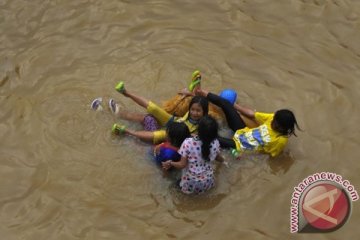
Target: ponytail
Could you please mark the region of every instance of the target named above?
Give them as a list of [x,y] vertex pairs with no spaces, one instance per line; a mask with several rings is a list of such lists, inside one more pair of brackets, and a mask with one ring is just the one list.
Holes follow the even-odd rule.
[[205,161],[209,161],[211,159],[209,158],[210,152],[210,145],[214,139],[215,140],[218,136],[218,125],[216,121],[213,117],[207,115],[203,117],[202,117],[199,123],[198,132],[198,136],[202,143],[201,150],[202,156]]
[[274,129],[280,133],[280,135],[289,136],[293,135],[296,136],[295,130],[295,126],[298,130],[301,130],[298,125],[297,121],[293,112],[287,109],[282,109],[275,112],[274,119],[277,126],[277,127],[278,128]]

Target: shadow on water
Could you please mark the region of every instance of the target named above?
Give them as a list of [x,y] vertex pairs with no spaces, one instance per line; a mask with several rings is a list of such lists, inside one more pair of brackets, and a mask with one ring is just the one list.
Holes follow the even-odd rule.
[[244,154],[241,158],[242,165],[238,167],[244,169],[254,169],[254,168],[259,170],[268,172],[274,175],[283,174],[285,174],[291,167],[295,161],[295,160],[291,155],[289,152],[283,152],[278,156],[274,157],[270,157],[268,154],[254,153],[248,153]]
[[206,210],[211,209],[217,206],[226,196],[226,194],[220,193],[216,193],[216,188],[211,190],[205,194],[195,195],[187,195],[181,192],[180,187],[179,189],[178,183],[174,182],[169,186],[169,194],[171,198],[174,205],[179,212],[184,212],[202,210]]
[[268,162],[269,166],[271,170],[271,173],[276,175],[279,174],[283,174],[287,172],[293,164],[295,161],[293,157],[288,153],[284,152],[284,153],[274,158],[270,158]]
[[[239,181],[247,181],[245,180],[240,180],[242,175],[245,179],[248,174],[253,176],[265,171],[269,174],[277,175],[286,173],[294,163],[293,157],[288,153],[284,153],[274,158],[269,158],[269,156],[265,154],[245,154],[241,161],[237,160],[230,160],[231,156],[225,153],[227,161],[231,162],[230,168],[225,169],[215,169],[216,175],[221,175],[221,178],[231,178],[235,176]],[[218,205],[227,195],[233,185],[239,184],[238,181],[230,181],[229,184],[221,184],[208,192],[204,194],[196,195],[187,195],[182,193],[174,177],[173,180],[169,187],[169,195],[175,207],[179,212],[183,212],[212,209]],[[242,171],[246,171],[245,173],[241,173]]]

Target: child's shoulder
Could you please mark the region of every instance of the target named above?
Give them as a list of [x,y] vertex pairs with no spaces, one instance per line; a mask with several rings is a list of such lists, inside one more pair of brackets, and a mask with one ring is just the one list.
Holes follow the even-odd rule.
[[171,149],[177,151],[178,149],[179,148],[174,146],[169,142],[165,142],[161,144],[160,147],[163,148]]
[[273,119],[274,115],[274,113],[269,113],[259,112],[255,112],[255,119],[257,122],[261,124],[265,122],[270,121]]
[[199,138],[197,136],[194,136],[187,138],[184,140],[182,145],[187,145],[191,146],[192,145],[197,144],[197,142],[201,142]]
[[200,140],[196,134],[195,136],[191,136],[185,139],[187,141],[199,141]]

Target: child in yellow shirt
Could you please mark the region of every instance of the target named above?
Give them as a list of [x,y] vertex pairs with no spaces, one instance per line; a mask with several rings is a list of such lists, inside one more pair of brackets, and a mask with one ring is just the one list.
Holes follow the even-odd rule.
[[[208,101],[205,97],[199,96],[193,97],[189,105],[189,111],[182,117],[177,117],[173,116],[157,105],[153,102],[141,96],[135,94],[126,89],[125,89],[123,81],[116,86],[116,90],[132,100],[139,105],[145,108],[149,114],[151,114],[157,121],[161,127],[166,127],[167,124],[172,121],[185,123],[189,130],[191,134],[197,134],[198,122],[203,116],[208,115]],[[113,133],[118,134],[124,133],[138,138],[144,141],[151,142],[155,144],[162,142],[166,139],[167,135],[166,130],[162,129],[153,131],[137,131],[126,128],[124,125],[118,124],[117,123],[113,125],[112,130]],[[115,114],[118,114],[118,111],[121,111],[116,104],[110,107]]]
[[[215,94],[209,92],[201,89],[197,89],[196,94],[207,98],[212,103],[220,107],[223,111],[227,120],[230,129],[232,129],[235,133],[232,139],[220,137],[218,138],[222,148],[234,148],[239,152],[246,152],[246,151],[267,153],[274,157],[280,154],[288,142],[288,136],[295,135],[295,127],[299,129],[295,116],[292,111],[285,109],[278,110],[274,113],[267,113],[255,112],[254,110],[235,104],[233,105],[228,101]],[[257,128],[247,128],[239,113],[247,117],[256,121],[259,125]]]

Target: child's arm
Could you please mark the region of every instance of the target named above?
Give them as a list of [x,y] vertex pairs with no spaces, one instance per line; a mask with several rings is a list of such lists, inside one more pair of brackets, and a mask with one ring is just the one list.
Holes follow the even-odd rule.
[[163,143],[159,143],[161,144],[156,145],[154,148],[153,152],[154,156],[158,155],[160,151],[160,147],[165,144]]
[[222,154],[221,156],[220,152],[216,157],[215,160],[222,163],[223,164],[228,168],[229,167],[229,163],[226,161],[225,160],[223,156]]
[[189,96],[195,96],[195,93],[194,92],[190,92],[187,88],[185,88],[183,89],[178,92],[180,95]]
[[178,169],[181,169],[186,167],[187,163],[188,162],[187,157],[181,157],[181,159],[177,162],[171,161],[173,160],[168,160],[162,163],[162,167],[166,170],[167,170],[171,167],[173,166],[174,167]]
[[225,160],[223,156],[219,153],[216,157],[215,160],[219,162],[224,162]]
[[238,105],[240,104],[235,103],[234,106],[235,109],[243,115],[249,118],[254,119],[255,117],[255,110],[242,106]]

